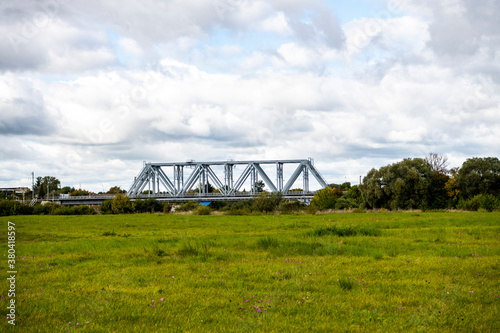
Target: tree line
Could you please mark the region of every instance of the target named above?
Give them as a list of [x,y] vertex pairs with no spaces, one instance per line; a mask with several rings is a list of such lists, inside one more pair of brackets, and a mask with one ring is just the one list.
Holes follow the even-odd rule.
[[465,161],[460,168],[447,169],[447,158],[432,153],[425,158],[408,158],[396,163],[370,170],[364,178],[360,188],[364,208],[372,209],[377,208],[383,208],[392,210],[403,209],[450,209],[477,210],[482,209],[490,211],[500,208],[500,160],[494,157],[478,158],[470,158]]

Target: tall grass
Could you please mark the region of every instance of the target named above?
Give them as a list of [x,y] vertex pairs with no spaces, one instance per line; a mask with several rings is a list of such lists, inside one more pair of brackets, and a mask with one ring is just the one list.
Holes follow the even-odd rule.
[[381,236],[381,231],[375,227],[367,226],[358,226],[352,225],[342,226],[335,225],[331,226],[325,227],[320,227],[309,233],[314,236],[322,236],[331,235],[343,237],[355,236],[359,235],[366,236]]

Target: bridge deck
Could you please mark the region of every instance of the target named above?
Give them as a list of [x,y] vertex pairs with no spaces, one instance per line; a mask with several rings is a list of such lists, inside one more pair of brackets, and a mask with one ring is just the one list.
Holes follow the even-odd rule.
[[[247,193],[239,193],[229,196],[225,196],[218,193],[203,194],[201,195],[196,193],[182,196],[183,197],[178,197],[167,194],[145,195],[141,195],[131,198],[131,202],[137,199],[147,200],[145,199],[153,198],[161,202],[184,202],[193,201],[197,202],[208,201],[241,201],[254,199],[256,197],[249,192]],[[61,198],[56,198],[50,201],[60,202],[63,205],[99,205],[106,200],[113,199],[115,195],[93,195],[91,196],[84,196]],[[301,192],[295,191],[283,194],[283,198],[287,200],[308,201],[312,199],[316,192]]]

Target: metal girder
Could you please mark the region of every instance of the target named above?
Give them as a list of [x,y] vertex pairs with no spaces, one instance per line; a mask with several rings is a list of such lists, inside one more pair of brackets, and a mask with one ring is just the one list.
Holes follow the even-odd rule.
[[[280,160],[240,161],[196,162],[192,161],[175,163],[145,163],[140,173],[135,179],[128,192],[129,196],[134,197],[139,196],[146,187],[152,191],[153,195],[161,195],[160,186],[164,187],[166,194],[161,194],[174,197],[183,198],[192,190],[196,183],[200,183],[199,196],[215,195],[220,196],[236,196],[250,176],[250,190],[251,194],[256,194],[256,185],[260,176],[270,191],[287,193],[302,173],[303,179],[303,193],[309,193],[309,173],[313,175],[322,187],[328,186],[320,173],[314,167],[311,160]],[[284,186],[284,164],[299,164]],[[276,164],[276,185],[261,166],[271,164]],[[217,175],[211,166],[224,166],[224,183]],[[234,181],[234,170],[237,165],[245,165],[245,169],[238,178]],[[220,193],[205,193],[208,183],[212,184]],[[195,168],[185,181],[184,179],[184,167]],[[162,168],[173,168],[173,182],[167,175]]]
[[273,183],[269,178],[262,168],[258,164],[254,164],[254,167],[258,172],[268,186],[271,190],[271,192],[276,192],[278,191],[276,187]]

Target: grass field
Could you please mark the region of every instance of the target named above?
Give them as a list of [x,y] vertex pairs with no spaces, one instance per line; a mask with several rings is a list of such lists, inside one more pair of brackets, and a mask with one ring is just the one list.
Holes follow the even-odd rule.
[[[0,270],[0,303],[5,315],[8,300],[7,263],[7,221],[15,222],[16,230],[16,312],[16,331],[61,332],[80,331],[97,332],[152,332],[159,331],[224,332],[351,332],[362,331],[385,332],[500,332],[500,213],[421,213],[409,212],[316,215],[208,216],[178,215],[20,216],[1,218],[0,236],[4,267]],[[0,330],[7,331],[9,325],[4,314]]]

